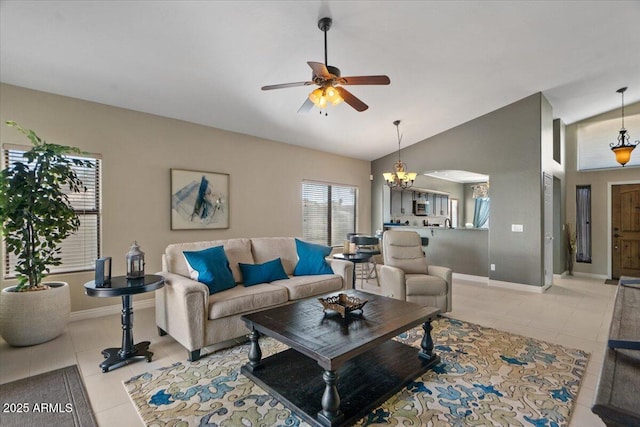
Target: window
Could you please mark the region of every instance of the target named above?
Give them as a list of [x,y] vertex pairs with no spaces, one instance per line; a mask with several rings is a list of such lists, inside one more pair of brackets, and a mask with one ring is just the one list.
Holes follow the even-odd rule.
[[591,188],[588,184],[587,186],[576,186],[576,262],[588,263],[592,263],[591,254]]
[[338,185],[304,181],[302,185],[303,229],[303,239],[307,241],[332,246],[341,246],[349,233],[355,232],[356,224],[356,200],[357,188],[352,186]]
[[[578,162],[577,166],[578,170],[584,170],[605,169],[609,168],[619,169],[620,165],[616,162],[614,153],[610,150],[610,143],[617,143],[621,122],[620,112],[618,111],[613,118],[598,120],[588,120],[582,123],[577,124],[577,142]],[[633,142],[638,139],[638,132],[634,129],[640,129],[640,113],[633,114],[625,115],[625,127],[632,131],[631,137]],[[625,169],[631,166],[640,166],[640,156],[634,154],[629,162],[625,165]]]
[[[86,187],[88,191],[78,193],[68,192],[70,202],[78,214],[81,223],[79,229],[60,244],[61,251],[60,255],[62,264],[51,268],[50,274],[93,270],[95,266],[95,260],[99,258],[100,250],[100,178],[101,174],[99,158],[84,156],[73,156],[91,161],[93,168],[74,166],[78,176]],[[15,146],[6,146],[4,150],[4,164],[8,166],[18,161],[27,162],[22,156],[26,149]],[[12,278],[16,276],[15,267],[17,260],[16,256],[5,249],[4,270],[5,278]]]

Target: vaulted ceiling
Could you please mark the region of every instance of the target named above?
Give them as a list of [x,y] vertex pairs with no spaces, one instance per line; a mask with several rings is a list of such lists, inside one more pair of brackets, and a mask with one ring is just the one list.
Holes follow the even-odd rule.
[[[588,1],[451,1],[52,1],[2,1],[0,5],[0,80],[6,83],[164,116],[371,161],[397,149],[395,119],[402,119],[403,147],[422,140],[541,90],[552,104],[555,116],[568,124],[621,106],[617,88],[628,86],[625,103],[640,102],[640,2]],[[297,114],[311,87],[300,87],[262,92],[262,85],[309,80],[312,73],[306,61],[324,62],[323,33],[316,27],[319,17],[333,17],[333,25],[328,34],[328,64],[339,67],[344,75],[387,74],[391,80],[390,86],[351,86],[349,90],[371,107],[361,114],[343,104],[326,109],[328,114]]]

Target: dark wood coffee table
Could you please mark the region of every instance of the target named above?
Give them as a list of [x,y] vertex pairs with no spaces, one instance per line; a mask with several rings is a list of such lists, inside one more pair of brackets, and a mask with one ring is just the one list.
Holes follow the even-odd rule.
[[[330,311],[323,313],[323,308],[317,298],[306,299],[288,305],[241,316],[250,331],[249,361],[240,371],[313,426],[346,426],[354,423],[399,391],[407,384],[438,363],[440,359],[433,351],[431,320],[439,313],[439,309],[353,290],[342,292],[368,301],[361,314],[352,313],[344,319],[337,313]],[[421,324],[424,332],[420,350],[391,339],[399,334]],[[291,348],[263,359],[259,343],[260,334],[272,337]]]

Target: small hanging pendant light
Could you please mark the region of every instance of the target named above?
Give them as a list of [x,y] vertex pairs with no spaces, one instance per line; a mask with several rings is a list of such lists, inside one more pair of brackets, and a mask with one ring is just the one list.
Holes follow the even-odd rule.
[[610,146],[616,157],[616,161],[624,167],[626,163],[628,163],[631,157],[631,153],[640,142],[640,141],[630,142],[630,139],[624,126],[624,93],[627,89],[627,87],[622,87],[616,91],[622,95],[622,125],[617,138],[617,143],[611,143]]

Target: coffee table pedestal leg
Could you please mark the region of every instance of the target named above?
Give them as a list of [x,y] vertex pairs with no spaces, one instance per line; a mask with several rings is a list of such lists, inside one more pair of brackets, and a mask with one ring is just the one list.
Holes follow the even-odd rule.
[[325,383],[325,389],[323,393],[321,402],[322,410],[317,415],[319,421],[323,424],[329,426],[340,424],[343,421],[344,415],[340,410],[340,399],[336,385],[338,377],[335,371],[325,370],[322,377]]
[[249,362],[246,367],[252,372],[262,367],[261,361],[262,353],[259,344],[259,340],[260,334],[253,327],[249,336],[250,346],[248,356]]
[[419,356],[424,359],[428,360],[432,360],[435,356],[433,352],[434,344],[431,336],[431,332],[433,328],[431,324],[431,318],[422,325],[424,332],[423,338],[421,342],[421,351],[419,352]]

